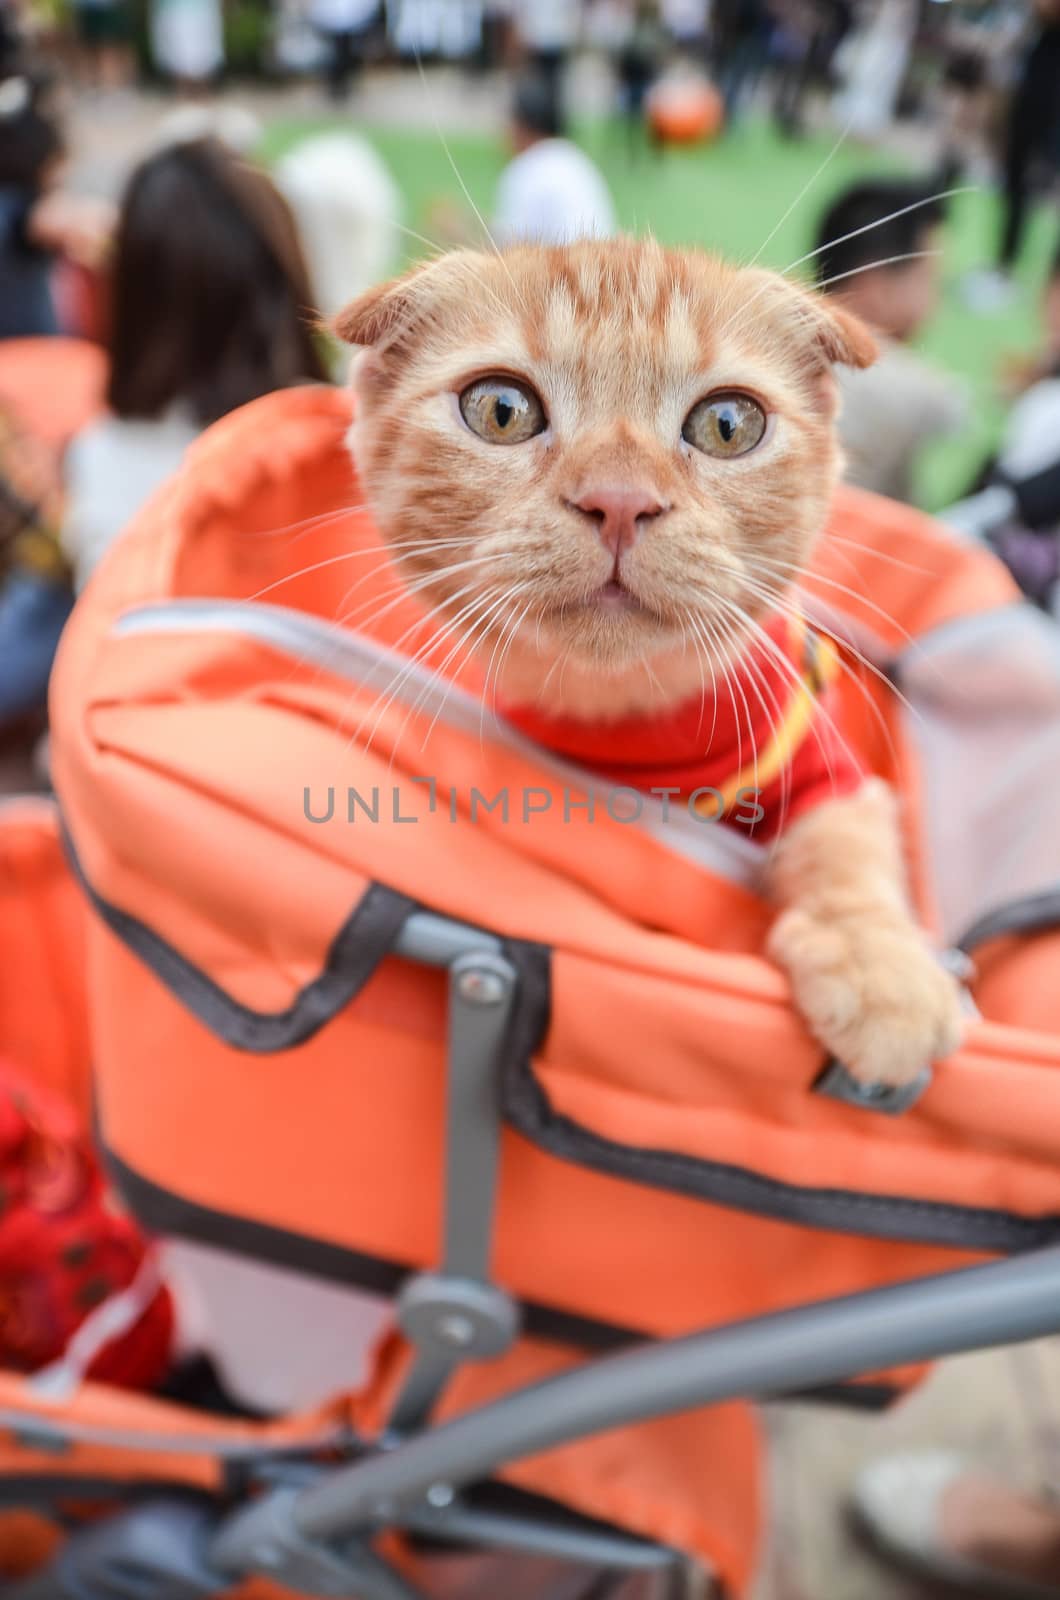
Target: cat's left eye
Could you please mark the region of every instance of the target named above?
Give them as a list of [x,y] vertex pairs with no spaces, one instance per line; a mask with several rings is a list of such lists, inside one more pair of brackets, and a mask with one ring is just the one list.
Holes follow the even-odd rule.
[[487,442],[502,445],[519,444],[544,431],[547,421],[542,403],[531,387],[511,379],[487,377],[470,385],[459,395],[459,407],[464,420],[471,431]]
[[756,400],[747,395],[735,392],[710,395],[693,407],[682,428],[682,437],[704,454],[717,458],[733,458],[747,453],[759,443],[765,434],[767,423],[766,413]]

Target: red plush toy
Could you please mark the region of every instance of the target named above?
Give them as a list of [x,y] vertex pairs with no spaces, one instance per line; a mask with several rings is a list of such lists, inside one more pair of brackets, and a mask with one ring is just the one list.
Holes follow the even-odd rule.
[[134,1223],[119,1213],[106,1187],[91,1146],[80,1131],[74,1112],[56,1097],[39,1090],[11,1065],[0,1059],[0,1366],[32,1373],[66,1356],[72,1373],[132,1388],[150,1388],[160,1382],[168,1369],[174,1326],[170,1296],[154,1274],[147,1244]]

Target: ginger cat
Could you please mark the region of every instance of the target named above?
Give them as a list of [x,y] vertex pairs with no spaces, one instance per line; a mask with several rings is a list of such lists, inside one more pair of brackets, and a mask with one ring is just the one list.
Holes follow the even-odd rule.
[[[696,251],[667,250],[650,241],[623,240],[445,256],[363,295],[336,318],[336,332],[361,350],[352,367],[357,417],[350,437],[363,487],[384,539],[419,544],[413,556],[395,555],[446,623],[455,618],[488,660],[503,711],[540,740],[605,772],[618,756],[624,779],[648,790],[664,771],[682,792],[747,762],[750,745],[776,734],[803,688],[789,594],[824,523],[839,469],[833,363],[867,366],[877,354],[869,330],[848,313],[764,270],[734,268]],[[864,780],[833,722],[820,709],[763,790],[762,836],[773,839],[765,886],[779,908],[767,949],[789,974],[796,1002],[817,1039],[863,1082],[899,1084],[955,1048],[960,1032],[958,989],[932,953],[909,908],[892,795],[878,780]]]

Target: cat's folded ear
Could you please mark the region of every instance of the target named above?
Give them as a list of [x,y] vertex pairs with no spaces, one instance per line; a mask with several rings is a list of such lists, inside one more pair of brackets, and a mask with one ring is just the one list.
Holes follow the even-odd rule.
[[420,266],[398,278],[372,287],[336,314],[331,323],[332,331],[345,342],[357,346],[376,346],[384,343],[408,321],[417,282],[430,269]]
[[812,296],[816,307],[817,345],[828,363],[864,368],[873,364],[879,356],[879,346],[868,325],[853,313],[836,304],[822,294]]
[[379,349],[398,340],[435,307],[439,299],[460,286],[478,258],[470,251],[458,251],[418,265],[396,279],[373,287],[353,301],[334,317],[330,327],[337,337],[352,345]]
[[834,419],[839,409],[840,391],[833,369],[837,365],[865,368],[871,365],[879,355],[878,344],[868,325],[836,301],[834,297],[783,282],[786,304],[796,312],[796,325],[800,331],[799,345],[806,370],[806,378],[817,407],[826,418]]

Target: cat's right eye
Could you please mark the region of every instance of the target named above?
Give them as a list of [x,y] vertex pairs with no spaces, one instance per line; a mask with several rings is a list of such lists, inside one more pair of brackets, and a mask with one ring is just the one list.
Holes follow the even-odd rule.
[[459,395],[459,405],[462,417],[471,431],[486,442],[503,445],[519,444],[543,432],[547,425],[544,408],[538,396],[529,386],[508,378],[488,377],[471,384]]
[[737,392],[718,392],[700,401],[687,416],[682,431],[682,437],[701,453],[718,458],[732,458],[748,453],[760,442],[766,432],[767,420],[765,411],[751,396]]

